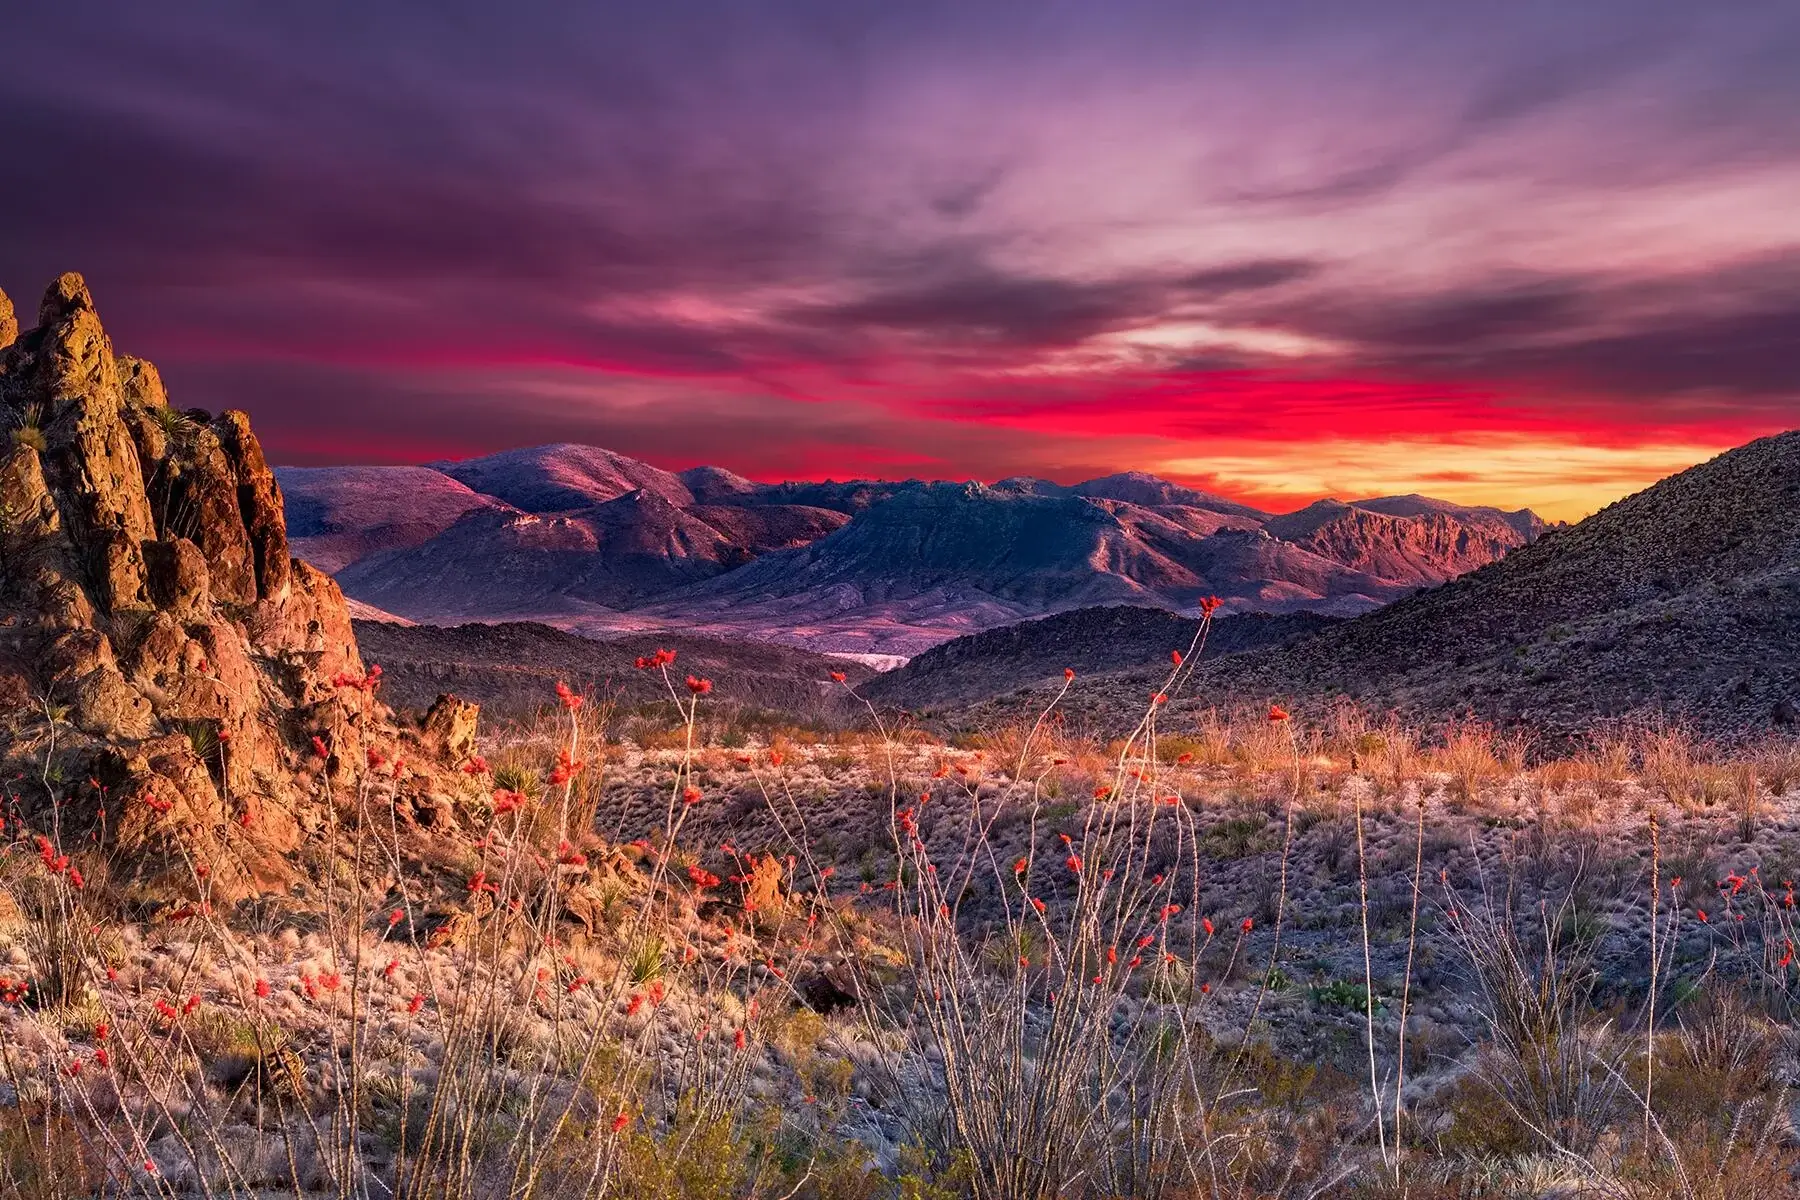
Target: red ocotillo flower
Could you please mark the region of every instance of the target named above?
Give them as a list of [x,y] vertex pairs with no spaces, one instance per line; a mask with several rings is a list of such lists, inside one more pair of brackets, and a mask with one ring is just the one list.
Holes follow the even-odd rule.
[[1072,681],[1075,676],[1074,669],[1065,667],[1064,674],[1065,681]]
[[686,686],[690,693],[697,696],[710,693],[713,685],[711,680],[690,675],[685,679]]
[[845,683],[846,677],[844,672],[832,671],[830,675],[832,682],[840,684]]
[[1173,665],[1180,666],[1183,661],[1183,656],[1180,650],[1171,650],[1169,656]]
[[1208,596],[1198,601],[1198,607],[1203,617],[1210,618],[1223,604],[1218,596]]
[[1286,722],[1289,718],[1289,713],[1279,706],[1275,704],[1271,704],[1268,715],[1268,720],[1272,723]]
[[583,703],[583,697],[569,688],[565,682],[559,681],[555,685],[555,693],[561,706],[572,712],[580,709]]

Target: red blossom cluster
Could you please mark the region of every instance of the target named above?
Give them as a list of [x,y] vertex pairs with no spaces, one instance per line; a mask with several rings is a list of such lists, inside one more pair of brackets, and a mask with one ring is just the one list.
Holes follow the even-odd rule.
[[712,680],[698,677],[690,674],[685,681],[688,691],[695,696],[709,694],[713,687]]
[[677,655],[675,651],[659,648],[653,656],[645,657],[641,656],[636,659],[634,664],[638,670],[656,669],[675,663]]
[[1210,619],[1222,605],[1222,600],[1215,595],[1202,598],[1197,604],[1203,618]]
[[379,685],[383,671],[379,664],[371,664],[364,675],[359,677],[346,672],[340,672],[332,678],[333,687],[354,689],[366,693],[372,693]]
[[40,859],[45,867],[54,875],[66,870],[71,871],[77,887],[81,886],[79,875],[70,865],[70,858],[65,854],[58,854],[54,845],[48,837],[39,834],[35,839]]
[[585,761],[574,759],[566,747],[559,752],[558,762],[550,777],[551,784],[560,786],[567,783],[584,769]]

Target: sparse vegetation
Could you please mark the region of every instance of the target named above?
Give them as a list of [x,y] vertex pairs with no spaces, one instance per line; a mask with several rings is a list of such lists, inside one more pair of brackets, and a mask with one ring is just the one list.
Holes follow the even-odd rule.
[[[5,1044],[0,1163],[10,1194],[251,1196],[262,1189],[325,1196],[975,1197],[985,1199],[1351,1195],[1511,1195],[1549,1180],[1623,1196],[1717,1196],[1790,1187],[1800,1162],[1776,1082],[1792,1067],[1793,907],[1786,826],[1794,753],[1787,743],[1706,754],[1663,725],[1532,763],[1521,741],[1466,723],[1430,738],[1341,706],[1327,729],[1302,729],[1282,711],[1209,713],[1195,730],[1162,734],[1153,702],[1135,733],[1103,745],[1048,714],[950,741],[868,727],[829,734],[706,719],[705,690],[664,665],[676,722],[661,733],[574,702],[529,725],[493,729],[455,804],[468,832],[408,835],[394,823],[379,770],[332,785],[331,808],[364,864],[323,866],[305,903],[215,910],[201,863],[189,863],[187,892],[148,904],[105,852],[20,825],[0,864]],[[1653,875],[1639,856],[1650,813],[1660,822]]]

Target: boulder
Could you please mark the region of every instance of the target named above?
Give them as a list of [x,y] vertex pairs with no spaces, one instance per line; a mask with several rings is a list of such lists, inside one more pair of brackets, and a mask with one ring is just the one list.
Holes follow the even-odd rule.
[[827,1015],[839,1010],[857,1005],[861,999],[860,987],[854,973],[846,963],[827,966],[804,979],[798,990],[802,1001],[815,1011]]
[[422,737],[424,744],[446,762],[461,763],[473,756],[475,752],[480,706],[463,700],[453,694],[445,693],[439,695],[423,718]]

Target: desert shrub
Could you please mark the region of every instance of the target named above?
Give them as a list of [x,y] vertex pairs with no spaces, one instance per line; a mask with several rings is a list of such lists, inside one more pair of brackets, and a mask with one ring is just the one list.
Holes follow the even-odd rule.
[[1456,914],[1452,928],[1485,1002],[1489,1039],[1476,1061],[1475,1081],[1505,1112],[1498,1124],[1524,1130],[1539,1150],[1579,1156],[1590,1152],[1624,1110],[1628,1090],[1622,1068],[1628,1049],[1590,1003],[1597,978],[1592,940],[1583,936],[1572,898],[1522,917],[1484,893],[1471,904],[1452,894],[1448,903]]
[[1495,754],[1495,734],[1490,726],[1473,722],[1457,722],[1446,728],[1442,747],[1432,755],[1435,765],[1450,776],[1454,795],[1465,802],[1475,800],[1484,785],[1501,774],[1502,764]]
[[1403,793],[1407,785],[1418,779],[1423,763],[1416,733],[1396,722],[1391,722],[1375,735],[1378,740],[1368,749],[1366,757],[1371,775],[1386,793],[1397,796]]
[[1645,729],[1640,735],[1640,754],[1645,778],[1671,802],[1682,808],[1692,808],[1703,800],[1708,773],[1703,750],[1685,728],[1675,724],[1658,723]]
[[1769,742],[1756,751],[1752,757],[1757,772],[1767,785],[1772,798],[1781,799],[1789,795],[1800,782],[1800,741],[1783,739]]

